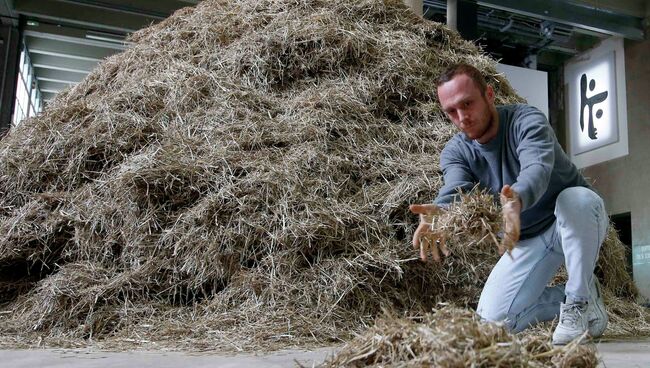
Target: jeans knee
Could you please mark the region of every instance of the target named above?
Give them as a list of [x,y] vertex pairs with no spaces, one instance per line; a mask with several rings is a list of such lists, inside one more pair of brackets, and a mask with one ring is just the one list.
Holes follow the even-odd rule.
[[559,221],[564,222],[582,218],[591,214],[598,217],[602,211],[603,201],[596,193],[589,189],[584,187],[570,187],[562,191],[558,196],[556,202],[555,214]]
[[516,319],[512,316],[508,314],[506,310],[502,309],[490,308],[481,307],[480,304],[477,312],[480,317],[482,321],[486,322],[501,323],[510,331],[512,331],[516,324]]

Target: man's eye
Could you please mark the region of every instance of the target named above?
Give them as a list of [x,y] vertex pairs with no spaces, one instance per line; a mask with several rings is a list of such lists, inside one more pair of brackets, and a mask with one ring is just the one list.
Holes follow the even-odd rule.
[[464,104],[465,107],[469,107],[470,106],[472,102],[470,101],[465,101]]

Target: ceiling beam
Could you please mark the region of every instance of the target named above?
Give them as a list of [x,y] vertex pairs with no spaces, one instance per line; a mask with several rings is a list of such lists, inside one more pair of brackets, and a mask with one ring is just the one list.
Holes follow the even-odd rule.
[[54,22],[74,24],[87,27],[91,29],[102,29],[126,33],[131,33],[144,27],[161,19],[160,17],[148,15],[139,15],[117,9],[103,8],[78,3],[74,1],[44,0],[15,0],[15,12],[32,18],[49,20]]
[[42,92],[59,92],[69,87],[74,84],[54,81],[44,81],[38,80],[39,90]]
[[176,0],[175,0],[57,0],[60,1],[73,2],[86,5],[99,7],[105,9],[148,15],[153,17],[166,18],[180,8],[192,5],[194,4]]
[[48,82],[56,83],[66,85],[74,85],[78,83],[79,82],[73,82],[73,81],[57,79],[42,77],[41,78],[40,76],[36,78],[39,83]]
[[[166,18],[170,12],[166,12],[139,7],[132,7],[133,1],[129,1],[121,4],[119,1],[85,0],[55,0],[62,3],[68,3],[74,5],[98,9],[104,11],[119,12],[119,13],[157,18],[159,20]],[[157,7],[152,9],[157,9]]]
[[58,41],[85,46],[90,46],[120,51],[126,49],[126,43],[109,42],[97,40],[90,38],[85,38],[85,32],[83,33],[83,37],[73,37],[55,33],[47,32],[35,31],[28,28],[22,33],[27,37],[36,38],[46,40]]
[[81,45],[77,43],[73,43],[57,40],[40,38],[36,38],[28,35],[25,39],[27,47],[30,53],[38,53],[50,55],[54,55],[82,60],[99,61],[104,59],[109,56],[116,54],[117,50],[88,45]]
[[33,66],[36,68],[59,70],[87,74],[95,68],[98,62],[53,56],[54,55],[38,54],[31,54],[30,56]]
[[79,83],[87,75],[86,72],[81,73],[77,72],[66,71],[49,69],[45,68],[34,68],[34,72],[38,79],[60,80],[69,83]]
[[[125,40],[127,33],[123,32],[111,31],[104,30],[100,31],[96,31],[90,30],[86,27],[78,26],[70,24],[62,25],[60,23],[52,22],[46,20],[41,19],[28,22],[25,26],[25,32],[30,32],[56,36],[63,36],[64,38],[81,39],[87,39],[88,32],[95,33],[101,33],[111,37],[111,39],[120,40]],[[117,42],[110,42],[111,45]]]
[[643,40],[645,35],[642,24],[642,18],[610,12],[601,9],[591,8],[560,0],[479,0],[479,4],[484,6],[551,21],[570,25],[579,28],[585,28],[594,31],[635,40]]
[[30,56],[41,55],[50,56],[63,59],[74,60],[84,61],[96,64],[103,59],[86,57],[57,52],[53,52],[36,48],[37,49],[29,49]]

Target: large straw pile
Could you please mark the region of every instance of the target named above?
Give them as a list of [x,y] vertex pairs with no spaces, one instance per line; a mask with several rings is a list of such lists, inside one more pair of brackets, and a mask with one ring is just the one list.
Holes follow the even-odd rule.
[[[239,0],[207,0],[132,36],[133,47],[105,61],[80,84],[57,97],[42,114],[13,129],[0,143],[0,293],[3,302],[0,314],[0,340],[12,344],[67,344],[99,340],[112,346],[154,343],[158,346],[243,349],[338,341],[368,325],[382,308],[420,314],[445,299],[471,307],[497,255],[490,233],[498,227],[498,216],[489,196],[470,196],[447,222],[454,233],[451,256],[442,268],[419,263],[409,245],[416,218],[408,213],[408,203],[431,201],[440,185],[438,154],[454,130],[443,118],[435,99],[434,78],[447,64],[463,60],[480,67],[496,87],[499,103],[520,101],[495,69],[495,62],[443,26],[418,19],[398,0]],[[619,259],[609,258],[604,280],[612,295],[630,297],[634,294]],[[646,316],[641,311],[634,325],[620,330],[626,334]]]

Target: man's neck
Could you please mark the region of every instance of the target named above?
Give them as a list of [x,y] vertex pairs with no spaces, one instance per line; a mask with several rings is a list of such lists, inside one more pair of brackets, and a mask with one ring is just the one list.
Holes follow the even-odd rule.
[[495,138],[498,132],[499,128],[499,117],[497,112],[496,107],[492,107],[490,123],[488,128],[481,137],[477,138],[476,141],[481,144],[485,144]]

